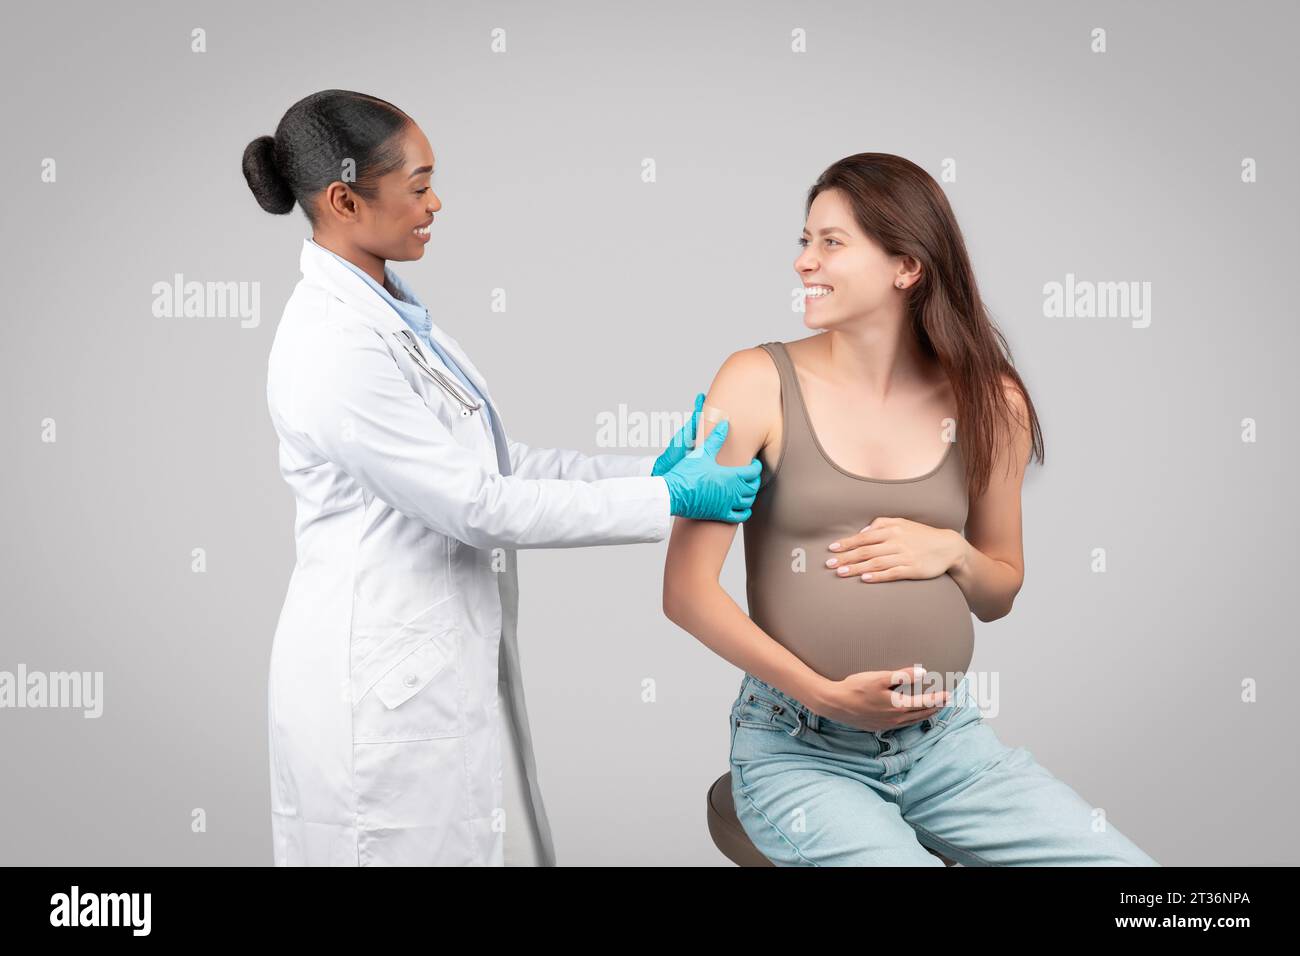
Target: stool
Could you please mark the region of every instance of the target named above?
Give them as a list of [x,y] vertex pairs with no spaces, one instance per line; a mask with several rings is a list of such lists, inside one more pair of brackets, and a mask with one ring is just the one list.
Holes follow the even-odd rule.
[[[736,815],[731,790],[732,777],[729,770],[712,783],[707,794],[707,823],[710,834],[716,846],[729,860],[740,866],[771,866],[775,865],[756,848],[745,832]],[[932,849],[925,847],[930,853],[940,858],[948,866],[956,865],[953,861]]]

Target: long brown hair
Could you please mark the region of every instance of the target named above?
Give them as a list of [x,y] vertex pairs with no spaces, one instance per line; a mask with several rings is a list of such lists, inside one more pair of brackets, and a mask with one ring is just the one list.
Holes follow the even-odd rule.
[[1039,420],[1023,382],[1011,363],[1009,346],[982,302],[962,234],[944,191],[925,170],[903,157],[885,153],[859,153],[840,160],[825,170],[808,192],[805,219],[816,196],[827,189],[839,189],[851,206],[858,226],[890,255],[909,255],[922,265],[920,278],[907,293],[906,310],[922,351],[937,361],[952,385],[958,404],[958,431],[971,501],[986,491],[998,441],[1008,440],[1016,411],[1004,393],[1001,376],[1009,376],[1024,397],[1032,437],[1031,458],[1045,459]]

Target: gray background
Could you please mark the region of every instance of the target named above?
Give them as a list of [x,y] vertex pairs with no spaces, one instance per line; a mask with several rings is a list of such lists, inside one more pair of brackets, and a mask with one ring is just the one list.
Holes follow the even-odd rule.
[[[982,284],[1042,417],[1048,462],[1031,466],[1023,493],[1026,582],[1009,617],[977,626],[975,669],[1000,673],[999,737],[1032,753],[1164,865],[1297,863],[1295,705],[1285,699],[1296,668],[1295,577],[1297,143],[1293,7],[1269,3],[656,3],[258,3],[25,6],[1,32],[10,195],[0,238],[8,297],[0,333],[4,630],[0,669],[103,671],[105,714],[95,721],[69,710],[0,710],[0,850],[6,863],[265,864],[271,862],[265,694],[269,647],[293,561],[292,500],[280,477],[264,391],[269,341],[298,273],[305,218],[263,214],[240,176],[240,152],[306,93],[337,86],[391,99],[419,121],[439,159],[433,185],[444,203],[423,261],[395,265],[488,377],[510,434],[529,443],[595,451],[598,413],[685,410],[733,350],[809,334],[790,307],[804,193],[823,167],[851,152],[904,154],[937,176],[951,157],[959,180],[946,183]],[[521,553],[521,638],[538,761],[561,864],[726,864],[705,831],[705,787],[727,769],[728,711],[742,674],[661,614],[663,544]],[[1152,282],[1152,321],[1044,318],[1042,286],[1071,272],[1081,279]],[[191,280],[260,282],[262,320],[154,318],[151,287],[179,272]],[[723,582],[744,606],[739,534]],[[508,289],[509,312],[489,311],[492,288]],[[1092,28],[1107,29],[1109,52],[1090,53]],[[508,53],[489,52],[492,28],[507,30]],[[794,27],[808,30],[808,53],[789,51]],[[1239,181],[1245,156],[1258,160],[1259,182]],[[657,160],[658,182],[640,182],[641,158]],[[58,183],[39,181],[43,158],[57,159]],[[207,30],[207,53],[189,52],[193,27]],[[1107,549],[1108,573],[1089,570],[1094,547]],[[1258,703],[1240,701],[1242,680],[1258,681]],[[1240,441],[1244,417],[1258,421],[1258,442]],[[194,547],[207,549],[207,573],[190,571]],[[57,420],[57,443],[40,441],[43,418]],[[657,703],[640,701],[645,677],[657,681]],[[191,832],[191,811],[202,807],[208,830]]]

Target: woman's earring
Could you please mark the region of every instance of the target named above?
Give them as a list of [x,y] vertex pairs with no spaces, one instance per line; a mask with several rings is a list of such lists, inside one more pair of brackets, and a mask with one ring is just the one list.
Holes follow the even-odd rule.
[[896,287],[900,289],[904,288],[904,284],[902,280],[898,280],[897,282],[896,280]]

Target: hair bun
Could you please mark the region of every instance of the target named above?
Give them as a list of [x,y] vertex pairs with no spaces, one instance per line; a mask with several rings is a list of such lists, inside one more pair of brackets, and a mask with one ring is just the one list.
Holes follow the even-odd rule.
[[280,172],[276,163],[274,138],[268,134],[252,140],[245,149],[242,162],[243,174],[256,200],[263,209],[273,214],[286,214],[292,211],[295,199],[289,185]]

